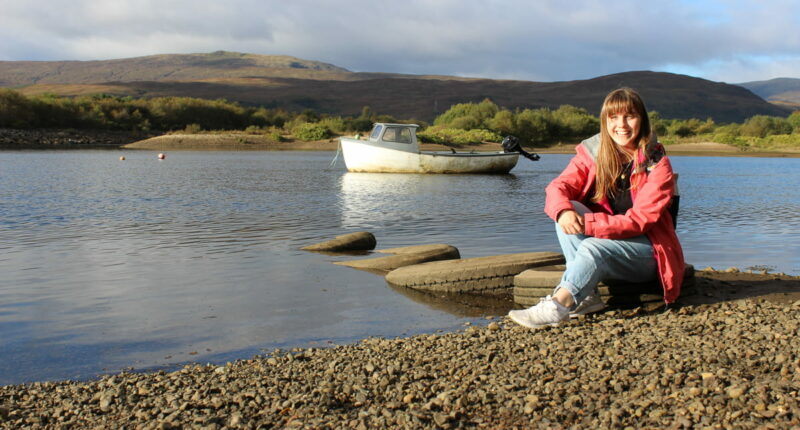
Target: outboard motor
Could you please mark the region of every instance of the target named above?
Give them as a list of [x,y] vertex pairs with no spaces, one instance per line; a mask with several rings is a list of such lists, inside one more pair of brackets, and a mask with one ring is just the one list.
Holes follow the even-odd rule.
[[535,153],[529,153],[522,148],[519,142],[519,139],[514,136],[509,135],[504,138],[501,144],[505,152],[517,152],[519,153],[529,160],[536,161],[540,159],[539,155]]

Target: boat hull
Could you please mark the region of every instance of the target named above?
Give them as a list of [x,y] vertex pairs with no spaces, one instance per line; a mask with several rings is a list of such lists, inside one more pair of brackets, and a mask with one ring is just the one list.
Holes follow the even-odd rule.
[[507,173],[517,164],[519,153],[491,152],[463,153],[431,152],[427,151],[409,152],[372,145],[367,142],[350,139],[341,139],[341,148],[347,170],[351,172],[384,173],[485,173],[502,174]]

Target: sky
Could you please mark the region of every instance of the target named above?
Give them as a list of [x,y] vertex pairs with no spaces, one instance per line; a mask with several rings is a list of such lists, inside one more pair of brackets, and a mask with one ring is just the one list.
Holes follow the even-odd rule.
[[100,60],[173,53],[202,53],[220,50],[269,55],[286,55],[333,64],[352,71],[447,75],[551,82],[584,79],[627,71],[649,70],[685,74],[721,82],[738,83],[784,77],[800,78],[800,0],[698,0],[614,0],[604,1],[570,0],[214,0],[0,0],[0,60]]

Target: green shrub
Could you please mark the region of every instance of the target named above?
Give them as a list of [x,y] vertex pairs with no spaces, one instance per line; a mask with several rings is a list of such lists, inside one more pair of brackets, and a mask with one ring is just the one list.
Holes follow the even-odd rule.
[[330,137],[331,133],[325,125],[320,123],[300,123],[291,130],[295,138],[305,141],[309,141],[322,140]]
[[[666,127],[666,135],[682,137],[686,137],[704,134],[709,134],[714,133],[717,127],[713,120],[709,118],[705,122],[694,118],[692,119],[684,119],[662,120],[659,119],[660,123]],[[656,134],[660,134],[658,130]]]
[[516,114],[516,126],[513,134],[522,140],[523,143],[538,144],[549,142],[553,139],[555,128],[552,113],[549,109],[539,109],[533,110],[527,109]]
[[183,129],[184,133],[191,134],[195,134],[200,133],[203,129],[200,125],[196,123],[191,123],[193,124],[189,124]]
[[667,130],[669,135],[673,135],[681,137],[687,137],[695,134],[693,130],[687,122],[683,121],[675,121],[669,126]]
[[286,140],[283,136],[279,130],[271,130],[267,135],[270,140],[276,142],[283,142]]
[[503,135],[509,135],[514,133],[516,128],[516,121],[513,113],[508,110],[501,110],[495,114],[495,115],[492,119],[488,121],[489,129],[494,131]]
[[651,126],[651,130],[656,133],[657,136],[666,136],[668,133],[668,125],[667,121],[663,120],[660,115],[657,111],[649,111],[648,115]]
[[716,127],[714,134],[717,135],[740,136],[741,134],[741,125],[733,123],[732,124],[728,124]]
[[793,129],[793,133],[798,134],[800,134],[800,111],[794,111],[787,119],[788,122]]
[[349,130],[343,118],[339,117],[326,117],[319,121],[319,123],[327,128],[330,132],[338,134],[343,134]]
[[704,122],[700,122],[698,119],[694,130],[695,134],[699,135],[702,134],[706,134],[713,133],[717,127],[716,123],[710,118],[706,118],[708,119]]
[[30,100],[18,92],[6,89],[0,89],[0,127],[23,128],[28,128],[36,125],[36,115],[33,104]]
[[793,130],[792,126],[786,118],[761,115],[757,115],[747,119],[741,128],[741,134],[747,136],[758,137],[762,138],[769,135],[790,134]]
[[479,103],[468,103],[456,104],[435,119],[434,124],[435,125],[447,128],[453,128],[465,130],[478,129],[486,129],[490,128],[489,123],[500,110],[498,106],[489,99],[486,99]]
[[721,133],[718,133],[712,136],[712,140],[715,142],[726,144],[738,147],[740,150],[745,151],[749,149],[750,143],[748,139],[737,135]]
[[249,120],[252,124],[264,127],[269,126],[283,127],[286,122],[290,119],[291,115],[285,111],[280,109],[268,109],[261,107],[253,109],[250,113],[250,118]]
[[245,133],[250,134],[264,134],[266,130],[262,127],[257,125],[250,125],[245,128]]
[[780,135],[771,135],[766,137],[763,141],[762,145],[767,148],[779,149],[780,148],[797,148],[800,144],[800,134],[782,134]]
[[269,109],[262,107],[244,107],[234,102],[183,97],[161,97],[142,99],[104,95],[85,96],[74,98],[57,96],[49,94],[27,97],[13,90],[0,90],[0,126],[18,128],[45,127],[138,130],[182,131],[197,124],[204,130],[248,130],[251,134],[268,127],[285,127],[289,130],[302,123],[311,122],[323,122],[330,132],[365,131],[370,129],[373,121],[396,122],[393,118],[385,115],[376,115],[367,107],[356,120],[338,117],[321,118],[316,112],[309,110],[298,113],[290,113],[280,109]]
[[500,108],[488,99],[478,104],[472,103],[457,104],[435,119],[434,126],[450,129],[458,129],[467,130],[484,129],[500,135],[514,135],[518,137],[524,142],[538,144],[551,142],[556,139],[575,140],[591,136],[599,131],[599,120],[584,109],[568,105],[561,106],[555,111],[546,108],[534,109],[527,109],[515,112]]
[[561,139],[573,139],[589,137],[600,131],[600,124],[599,119],[588,113],[586,109],[576,107],[568,105],[562,105],[556,110],[552,112],[552,121],[554,122],[552,138]]
[[439,126],[432,126],[417,132],[417,138],[423,142],[446,144],[464,145],[477,144],[484,142],[498,142],[503,139],[497,134],[489,130],[481,129],[464,130]]
[[365,132],[370,131],[373,125],[374,119],[373,121],[374,114],[369,106],[364,106],[361,113],[358,117],[354,118],[349,118],[345,119],[346,128],[348,131],[359,132]]

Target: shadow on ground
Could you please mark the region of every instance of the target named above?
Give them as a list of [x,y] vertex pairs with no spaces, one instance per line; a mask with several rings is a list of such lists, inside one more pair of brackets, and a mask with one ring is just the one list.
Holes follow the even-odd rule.
[[800,277],[795,277],[779,274],[762,274],[738,272],[697,271],[696,276],[696,292],[680,299],[681,304],[689,305],[711,304],[742,299],[762,298],[773,302],[790,303],[800,300]]
[[[782,303],[791,303],[800,300],[800,277],[775,274],[764,274],[737,272],[696,271],[694,285],[676,302],[676,307],[697,306],[744,299],[762,299]],[[435,294],[402,287],[388,285],[392,290],[407,297],[415,302],[424,304],[434,309],[463,317],[504,316],[511,309],[521,307],[514,303],[512,295],[486,296],[471,294]],[[664,309],[663,302],[650,302],[648,303],[631,303],[609,306],[608,310],[638,310],[648,312],[657,312]]]

